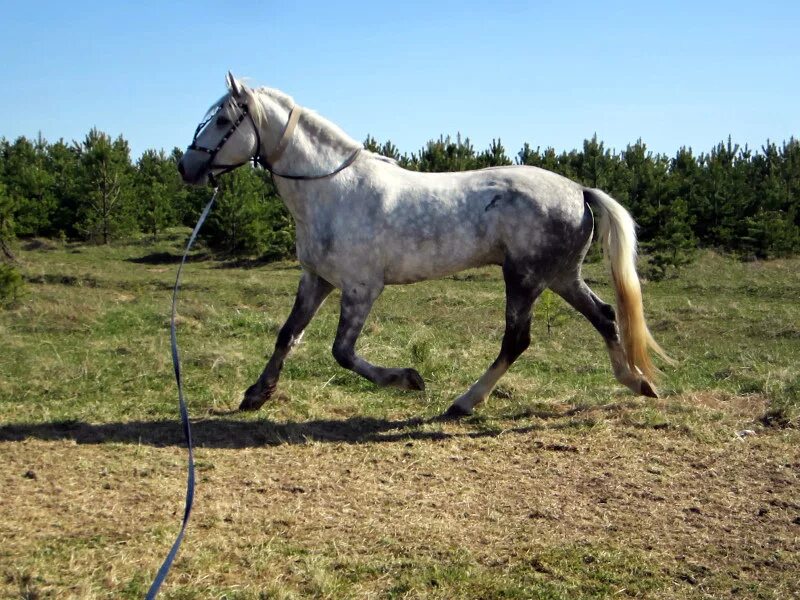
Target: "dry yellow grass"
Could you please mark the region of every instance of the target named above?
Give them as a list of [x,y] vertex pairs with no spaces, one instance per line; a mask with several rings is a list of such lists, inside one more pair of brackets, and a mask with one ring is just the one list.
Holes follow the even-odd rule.
[[[513,580],[521,570],[532,583],[571,578],[551,563],[554,550],[576,551],[590,564],[607,551],[630,559],[635,568],[648,570],[648,585],[628,595],[666,598],[703,595],[704,589],[749,595],[763,588],[774,598],[800,593],[795,573],[800,572],[800,505],[797,496],[800,462],[797,432],[782,430],[739,438],[732,429],[761,413],[760,399],[705,397],[672,398],[692,411],[721,411],[728,439],[712,446],[678,428],[637,425],[636,411],[647,407],[638,401],[590,409],[591,416],[558,406],[542,418],[532,415],[501,430],[482,430],[473,425],[371,420],[286,424],[212,417],[197,424],[199,482],[191,528],[165,591],[165,597],[219,597],[236,592],[254,598],[266,590],[276,597],[389,598],[400,581],[408,581],[408,589],[396,597],[469,597],[470,587],[447,581],[433,585],[424,575],[435,566],[457,565],[478,581],[484,572]],[[180,517],[185,453],[179,446],[179,434],[119,424],[5,431],[28,439],[0,443],[3,471],[0,499],[4,570],[0,593],[5,596],[98,598],[134,592],[156,570]],[[590,417],[593,427],[579,427]]]

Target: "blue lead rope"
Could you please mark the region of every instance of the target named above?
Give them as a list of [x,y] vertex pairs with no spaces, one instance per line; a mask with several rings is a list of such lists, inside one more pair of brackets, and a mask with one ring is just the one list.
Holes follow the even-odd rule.
[[172,359],[178,392],[180,414],[188,451],[188,474],[184,514],[182,524],[177,537],[159,570],[147,594],[146,600],[153,600],[156,596],[169,571],[181,544],[191,512],[193,503],[195,486],[195,472],[191,431],[188,413],[184,399],[181,375],[180,361],[176,335],[176,308],[182,270],[189,252],[201,227],[209,213],[219,190],[215,188],[214,193],[202,213],[190,237],[177,272],[176,280],[173,292],[170,331]]

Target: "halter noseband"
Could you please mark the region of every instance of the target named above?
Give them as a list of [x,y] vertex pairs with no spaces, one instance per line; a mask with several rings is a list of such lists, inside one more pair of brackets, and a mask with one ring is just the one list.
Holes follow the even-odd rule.
[[[266,157],[261,155],[261,140],[259,130],[246,103],[235,103],[240,110],[240,113],[213,149],[197,145],[197,137],[204,128],[215,116],[221,108],[222,104],[207,118],[198,125],[188,149],[203,152],[209,154],[209,179],[213,186],[217,186],[216,178],[241,166],[252,160],[254,164],[258,164],[269,171],[271,175],[293,180],[316,180],[333,176],[348,167],[356,160],[362,148],[358,147],[340,166],[330,173],[319,175],[293,175],[276,173],[272,165],[280,159],[288,145],[302,112],[302,108],[295,106],[291,109],[288,120],[280,140],[274,151]],[[254,155],[241,163],[230,165],[213,164],[215,157],[248,115],[256,136],[256,149]],[[210,171],[213,169],[222,169],[216,176]]]

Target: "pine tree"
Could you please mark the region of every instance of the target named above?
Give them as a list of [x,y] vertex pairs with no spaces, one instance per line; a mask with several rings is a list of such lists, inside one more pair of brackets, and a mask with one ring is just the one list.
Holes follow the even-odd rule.
[[627,200],[625,204],[632,214],[638,226],[638,232],[640,239],[644,242],[648,242],[654,239],[658,234],[659,227],[664,224],[666,211],[662,210],[662,204],[669,203],[668,176],[669,160],[661,155],[653,155],[640,139],[634,145],[628,145],[622,157],[627,169],[629,181]]
[[77,228],[80,199],[82,194],[81,183],[80,146],[76,144],[68,145],[62,140],[49,145],[47,149],[47,167],[52,176],[52,191],[56,202],[56,206],[51,218],[50,229],[53,234],[64,238],[69,237],[76,237],[80,234]]
[[13,215],[13,205],[10,197],[6,192],[6,186],[0,181],[0,309],[13,304],[22,293],[23,285],[22,276],[13,264],[17,260],[12,250],[12,242],[14,238]]
[[703,196],[707,203],[697,220],[701,231],[701,236],[708,244],[726,249],[731,249],[738,245],[737,229],[741,232],[746,212],[746,195],[745,182],[742,177],[744,171],[738,143],[734,145],[729,137],[726,143],[721,142],[707,154],[701,156],[704,172],[703,182],[704,190]]
[[477,156],[476,166],[480,168],[486,167],[511,165],[513,163],[506,154],[505,148],[503,146],[500,139],[492,139],[490,147]]
[[52,193],[52,177],[46,166],[46,142],[40,136],[34,143],[22,136],[13,143],[5,146],[3,159],[5,172],[4,181],[7,187],[7,193],[12,199],[14,206],[14,217],[16,234],[21,236],[46,235],[52,233],[50,229],[51,217],[57,203]]
[[191,186],[184,183],[178,174],[177,166],[183,155],[183,150],[175,147],[170,154],[170,161],[175,180],[171,194],[173,207],[175,212],[177,222],[186,226],[193,227],[202,211],[210,196],[208,187],[202,186]]
[[267,260],[274,260],[292,257],[295,255],[295,240],[296,234],[294,221],[274,186],[272,179],[266,171],[256,171],[262,181],[264,192],[264,211],[263,218],[267,226],[267,234],[265,238],[265,246],[262,252],[261,258]]
[[108,135],[93,128],[86,137],[81,148],[80,162],[82,169],[82,195],[80,200],[78,229],[87,237],[107,244],[115,237],[135,230],[135,216],[130,203],[132,171],[128,144],[121,136],[112,141]]
[[646,272],[647,277],[654,280],[659,280],[667,277],[670,271],[677,271],[680,267],[691,263],[694,259],[697,247],[697,241],[692,231],[687,202],[682,198],[676,198],[670,201],[660,204],[658,217],[660,224],[657,234],[648,242],[642,245],[647,252],[648,268]]
[[416,163],[418,170],[428,172],[447,172],[462,171],[476,168],[477,163],[474,149],[468,137],[463,139],[458,132],[455,142],[450,136],[440,136],[438,140],[430,140],[417,156],[412,155],[412,161]]
[[381,144],[372,136],[368,134],[363,144],[365,149],[395,160],[400,161],[402,158],[399,151],[395,145],[389,140]]
[[[270,201],[264,182],[254,168],[248,167],[243,167],[224,176],[220,181],[216,207],[209,218],[202,234],[204,239],[213,247],[219,248],[230,254],[256,255],[283,247],[285,252],[286,240],[282,240],[282,234],[276,233],[273,228],[275,217],[279,213],[274,201]],[[279,227],[279,231],[286,228]]]
[[377,140],[370,134],[368,134],[363,143],[363,146],[366,150],[377,153],[380,153],[380,149],[381,147]]
[[152,237],[155,242],[159,231],[175,222],[175,186],[171,185],[177,176],[177,172],[172,163],[162,151],[146,150],[137,163],[135,182],[135,193],[140,227]]
[[768,141],[762,148],[762,153],[754,156],[751,162],[752,183],[757,201],[751,213],[745,217],[745,234],[740,240],[740,251],[762,258],[787,255],[800,250],[800,230],[796,223],[797,206],[793,204],[790,188],[792,178],[785,170],[784,152],[787,146],[780,150],[775,144]]
[[14,232],[14,223],[13,219],[14,205],[11,198],[7,193],[6,186],[0,181],[0,261],[15,261],[15,256],[12,247],[12,243],[15,237]]

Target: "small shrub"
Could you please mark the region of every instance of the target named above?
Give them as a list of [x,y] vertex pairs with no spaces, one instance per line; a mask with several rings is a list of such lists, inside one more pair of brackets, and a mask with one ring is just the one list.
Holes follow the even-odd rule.
[[423,339],[412,342],[410,349],[412,359],[416,365],[421,365],[427,363],[431,356],[431,343],[427,340]]
[[659,281],[668,277],[671,271],[676,274],[680,268],[693,262],[696,255],[698,243],[691,228],[691,220],[689,216],[687,203],[681,198],[677,198],[667,207],[662,207],[663,220],[655,238],[641,245],[648,253],[647,265],[642,274],[649,280]]
[[795,376],[787,379],[779,379],[766,386],[769,398],[769,407],[760,420],[765,426],[778,427],[800,427],[800,377]]
[[0,306],[7,307],[15,304],[21,295],[23,290],[23,279],[20,273],[11,265],[0,263]]
[[569,313],[565,304],[558,296],[549,290],[545,290],[542,294],[537,304],[537,314],[542,317],[546,325],[548,335],[552,335],[552,330],[564,324],[569,318]]

